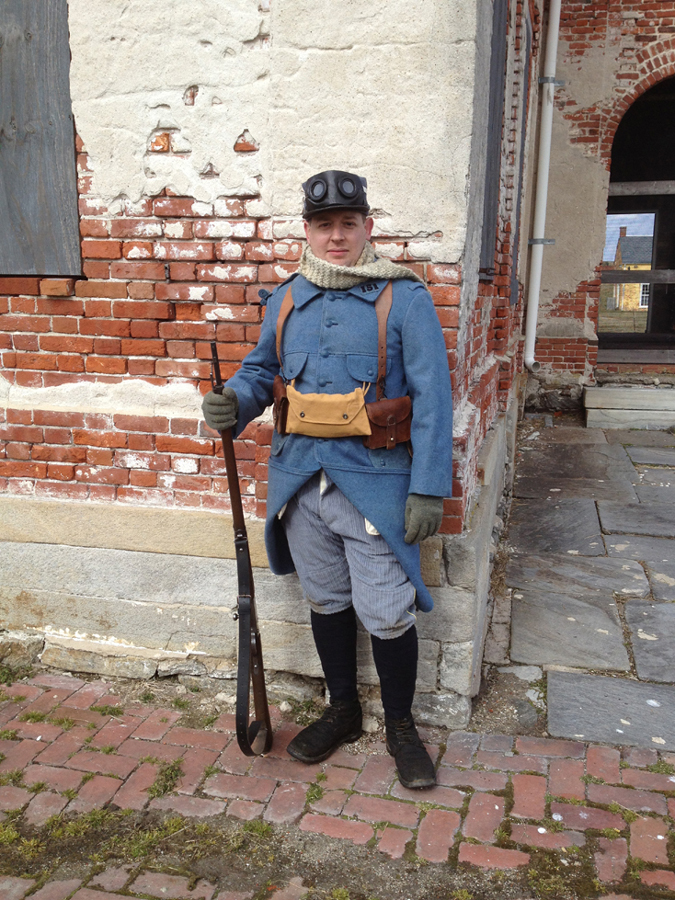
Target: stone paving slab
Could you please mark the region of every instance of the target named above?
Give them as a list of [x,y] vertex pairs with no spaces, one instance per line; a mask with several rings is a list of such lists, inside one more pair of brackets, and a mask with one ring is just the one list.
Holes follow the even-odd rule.
[[628,604],[626,608],[626,616],[632,635],[632,643],[638,675],[641,679],[659,682],[675,683],[675,604],[637,600]]
[[658,600],[669,601],[675,601],[675,557],[672,557],[670,562],[646,562],[645,566],[654,598]]
[[668,467],[648,468],[650,467],[636,467],[640,480],[640,485],[645,485],[649,484],[657,486],[666,485],[671,485],[675,483],[675,469]]
[[[636,485],[635,490],[636,495],[640,503],[669,502],[675,503],[675,482],[669,485],[646,484]],[[614,498],[598,498],[601,499],[616,499]]]
[[635,465],[658,466],[675,466],[675,447],[671,448],[630,447],[626,450],[630,458]]
[[594,675],[558,672],[548,672],[548,731],[554,736],[664,750],[675,750],[675,687],[642,683],[625,679]]
[[632,481],[627,478],[610,480],[600,479],[560,478],[545,478],[540,475],[522,475],[516,477],[514,488],[514,496],[525,499],[529,498],[574,499],[578,498],[596,500],[600,499],[627,502],[635,502],[639,499]]
[[617,533],[636,534],[671,538],[675,537],[675,505],[670,503],[630,504],[624,504],[607,501],[599,501],[597,505],[603,530],[608,533]]
[[[586,428],[557,426],[550,428],[545,428],[539,435],[540,439],[545,442],[555,444],[607,444],[608,440],[603,430],[598,428]],[[675,439],[672,444],[675,446]]]
[[596,669],[630,671],[630,662],[623,641],[623,633],[614,600],[594,598],[590,601],[560,594],[527,591],[514,593],[512,601],[512,629],[511,660],[529,665],[564,665]]
[[635,475],[635,470],[625,449],[619,445],[593,445],[592,449],[582,444],[570,444],[564,447],[548,446],[534,448],[520,453],[518,460],[518,474],[524,476],[536,476],[550,485],[557,480],[572,479],[581,479],[613,481],[631,480]]
[[637,562],[613,558],[595,557],[566,557],[558,555],[527,555],[519,554],[511,557],[507,566],[506,581],[510,587],[534,590],[541,593],[549,592],[585,598],[596,597],[607,598],[616,593],[626,597],[634,596],[643,597],[648,595],[650,588],[643,569]]
[[675,540],[666,538],[627,534],[606,534],[603,539],[609,556],[658,563],[667,563],[675,560]]
[[[628,446],[651,447],[675,447],[675,435],[665,431],[645,430],[610,429],[604,433],[609,444],[622,444]],[[596,431],[600,429],[592,429]]]
[[544,504],[537,500],[513,500],[509,531],[509,544],[523,554],[567,553],[571,555],[592,556],[605,556],[605,550],[600,531],[600,525],[594,501],[586,499],[571,499],[551,502]]

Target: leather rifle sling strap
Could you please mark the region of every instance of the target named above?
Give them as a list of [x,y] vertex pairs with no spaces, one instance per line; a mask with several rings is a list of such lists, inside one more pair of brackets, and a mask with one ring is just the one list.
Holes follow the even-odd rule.
[[[222,434],[235,537],[235,549],[238,578],[238,594],[236,618],[238,619],[238,656],[236,710],[235,716],[237,741],[242,752],[247,756],[260,755],[271,749],[273,736],[266,691],[261,642],[254,599],[254,588],[249,548],[244,518],[231,429]],[[253,691],[255,718],[249,725],[250,691],[252,685]]]
[[390,280],[375,301],[375,308],[378,326],[378,372],[376,388],[376,400],[382,400],[385,396],[386,375],[387,367],[387,323],[392,304],[392,284]]
[[276,353],[283,376],[283,367],[281,354],[282,346],[283,329],[287,318],[294,307],[291,286],[289,285],[282,302],[278,316],[276,327]]

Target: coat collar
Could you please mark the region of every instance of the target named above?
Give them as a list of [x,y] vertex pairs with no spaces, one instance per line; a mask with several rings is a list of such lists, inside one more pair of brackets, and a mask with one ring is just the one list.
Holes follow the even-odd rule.
[[[328,289],[321,288],[309,281],[301,274],[292,280],[292,295],[295,308],[299,309],[318,296],[326,293]],[[367,302],[373,303],[387,284],[387,279],[380,279],[376,280],[370,280],[356,285],[351,288],[338,293],[349,294]]]

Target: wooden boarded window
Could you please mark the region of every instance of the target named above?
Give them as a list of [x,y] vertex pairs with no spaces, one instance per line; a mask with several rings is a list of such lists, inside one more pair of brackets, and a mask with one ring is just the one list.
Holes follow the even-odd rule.
[[69,80],[70,55],[67,10],[67,0],[0,0],[0,275],[23,275],[77,276],[81,274],[77,200],[76,163]]

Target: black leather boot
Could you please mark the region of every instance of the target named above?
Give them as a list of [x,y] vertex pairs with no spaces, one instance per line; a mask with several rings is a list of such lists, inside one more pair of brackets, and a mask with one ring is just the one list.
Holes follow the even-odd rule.
[[432,787],[436,782],[435,769],[432,761],[417,732],[412,716],[402,719],[391,719],[385,715],[386,746],[389,753],[394,757],[401,784],[407,788],[418,789]]
[[359,699],[349,701],[335,701],[328,706],[322,716],[298,734],[288,745],[287,750],[291,756],[305,763],[314,763],[323,761],[342,744],[356,741],[360,738],[362,731],[362,713]]

